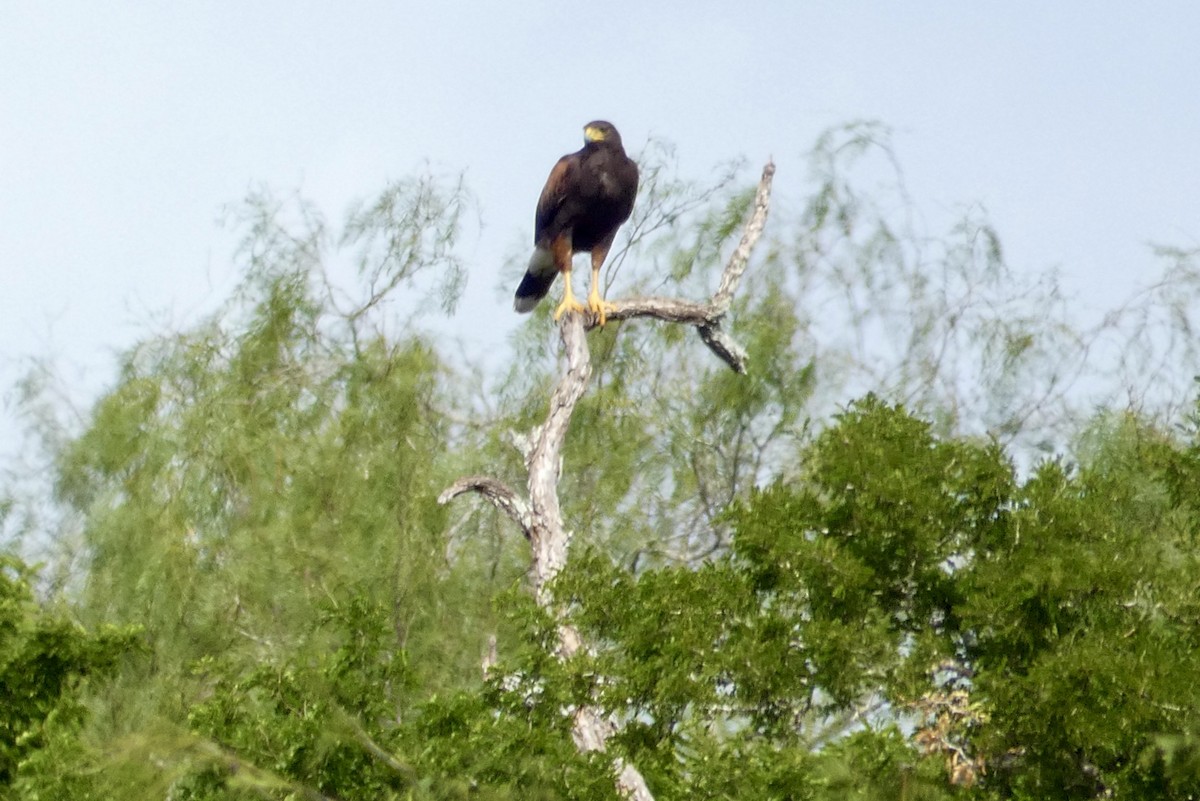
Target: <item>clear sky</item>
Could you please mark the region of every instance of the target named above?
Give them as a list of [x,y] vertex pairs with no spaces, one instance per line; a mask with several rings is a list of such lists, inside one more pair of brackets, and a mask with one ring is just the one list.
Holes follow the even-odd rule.
[[162,313],[184,324],[222,299],[235,280],[231,233],[216,222],[253,187],[300,192],[336,221],[350,204],[428,162],[449,174],[464,169],[484,226],[463,248],[471,264],[468,294],[452,325],[472,350],[527,320],[511,313],[511,288],[497,284],[501,261],[530,236],[533,206],[553,160],[581,144],[581,124],[598,117],[615,121],[632,151],[653,135],[675,143],[685,171],[697,177],[722,160],[745,155],[753,166],[775,156],[778,192],[802,192],[805,153],[824,128],[860,118],[888,123],[912,196],[933,230],[966,203],[984,205],[1018,271],[1062,270],[1067,290],[1100,309],[1157,271],[1147,243],[1200,245],[1200,4],[1192,2],[928,2],[924,3],[664,1],[356,2],[43,2],[8,0],[0,12],[0,384],[11,385],[27,355],[53,353],[87,393],[112,379],[113,354],[133,343]]

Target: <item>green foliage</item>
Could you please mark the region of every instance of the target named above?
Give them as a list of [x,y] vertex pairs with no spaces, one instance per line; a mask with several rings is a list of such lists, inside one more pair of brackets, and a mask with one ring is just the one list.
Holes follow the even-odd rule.
[[[1194,524],[1171,499],[1157,463],[1170,448],[1163,436],[1131,419],[1103,426],[1103,448],[1092,461],[1071,472],[1054,462],[1044,465],[1015,498],[1010,525],[991,542],[987,558],[978,558],[969,577],[970,602],[964,606],[964,621],[975,633],[969,652],[978,669],[975,685],[992,699],[992,727],[986,736],[987,747],[997,753],[1021,749],[1025,768],[1010,781],[1030,795],[1047,785],[1060,788],[1061,797],[1089,797],[1103,784],[1124,797],[1186,798],[1200,777],[1176,760],[1173,780],[1166,777],[1160,760],[1174,759],[1154,743],[1157,735],[1182,743],[1195,732],[1200,694],[1191,678],[1200,670],[1200,615],[1195,582],[1199,554],[1179,536]],[[1174,451],[1171,462],[1193,464],[1187,451]]]
[[[995,444],[934,437],[930,425],[872,397],[848,408],[806,451],[804,475],[755,494],[733,509],[733,552],[698,568],[663,567],[631,576],[597,555],[578,560],[561,584],[577,606],[575,618],[598,651],[579,668],[583,676],[605,676],[593,695],[630,724],[622,740],[638,764],[670,766],[676,779],[701,769],[686,760],[714,732],[731,749],[746,732],[781,749],[829,741],[838,749],[822,752],[823,767],[851,797],[941,797],[950,778],[984,797],[1090,798],[1108,790],[1123,798],[1188,798],[1196,789],[1194,747],[1200,702],[1194,678],[1200,671],[1194,508],[1172,501],[1172,491],[1197,464],[1195,447],[1181,448],[1139,421],[1100,422],[1089,440],[1100,444],[1076,470],[1048,461],[1022,483]],[[857,757],[846,751],[857,738],[894,738],[898,729],[840,737],[871,721],[914,730],[920,735],[897,751],[877,741]],[[884,793],[857,760],[892,752],[887,786],[910,786],[904,795]]]
[[65,732],[75,733],[88,716],[82,698],[86,684],[110,675],[116,670],[123,656],[138,651],[138,638],[135,630],[106,627],[92,634],[63,616],[41,609],[32,599],[30,570],[14,557],[0,554],[0,795],[5,795],[22,772],[35,771],[46,764],[45,754],[55,739]]
[[[376,204],[352,214],[342,244],[355,249],[367,296],[346,310],[327,282],[325,224],[305,205],[292,211],[264,197],[252,198],[246,217],[247,276],[227,308],[190,330],[149,338],[125,357],[119,380],[93,409],[88,428],[55,453],[57,501],[68,510],[86,569],[77,597],[84,619],[139,626],[152,655],[93,701],[97,715],[85,739],[62,743],[63,765],[102,776],[127,775],[123,781],[151,795],[169,791],[205,799],[318,787],[343,797],[373,797],[408,786],[363,742],[395,743],[385,720],[407,719],[432,693],[452,692],[477,677],[479,647],[496,624],[489,597],[520,575],[472,554],[447,562],[446,513],[434,500],[456,468],[445,447],[448,424],[433,410],[451,405],[440,358],[419,335],[393,341],[382,335],[379,315],[389,292],[450,261],[457,218],[448,218],[460,192],[443,193],[426,180],[392,186]],[[29,792],[68,798],[77,791],[44,774]]]
[[817,798],[843,801],[848,798],[857,801],[932,801],[956,797],[955,791],[947,785],[942,767],[934,760],[916,760],[908,740],[895,726],[875,730],[865,729],[851,734],[831,744],[820,753]]
[[[405,663],[406,652],[396,652],[389,611],[359,595],[337,602],[325,602],[315,631],[297,649],[298,655],[279,663],[244,662],[214,656],[200,661],[192,668],[210,688],[208,697],[192,706],[187,716],[190,731],[216,743],[252,765],[269,770],[284,781],[349,798],[379,798],[397,795],[414,780],[413,772],[394,755],[389,765],[370,753],[372,748],[395,750],[395,716],[413,682],[412,672]],[[202,772],[181,786],[181,798],[223,798],[223,784],[210,772]]]

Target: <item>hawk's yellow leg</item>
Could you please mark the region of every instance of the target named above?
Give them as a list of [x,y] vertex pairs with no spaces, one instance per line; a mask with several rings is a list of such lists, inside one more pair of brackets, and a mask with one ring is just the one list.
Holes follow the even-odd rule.
[[582,313],[587,308],[577,300],[573,293],[570,268],[562,271],[565,286],[563,299],[554,312],[553,318],[557,322],[565,312],[577,312]]
[[615,309],[616,307],[602,299],[599,292],[599,265],[593,265],[591,285],[588,297],[588,309],[597,314],[599,326],[604,326],[606,322],[607,314]]

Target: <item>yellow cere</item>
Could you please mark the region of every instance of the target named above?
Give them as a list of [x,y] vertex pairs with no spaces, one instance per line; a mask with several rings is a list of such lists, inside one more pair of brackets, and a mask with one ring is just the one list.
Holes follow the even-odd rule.
[[605,137],[603,132],[600,128],[592,126],[585,127],[585,138],[589,141],[603,141]]

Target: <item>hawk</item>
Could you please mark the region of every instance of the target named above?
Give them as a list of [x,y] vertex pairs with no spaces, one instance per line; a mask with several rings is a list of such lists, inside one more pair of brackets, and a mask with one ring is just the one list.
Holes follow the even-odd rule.
[[[566,312],[589,310],[596,314],[600,325],[604,325],[611,306],[600,297],[599,272],[620,227],[631,215],[638,187],[638,167],[624,152],[620,135],[610,122],[594,121],[584,127],[585,147],[559,159],[552,170],[538,201],[535,218],[534,252],[515,296],[514,309],[522,313],[531,311],[547,293],[560,271],[564,276],[564,297],[553,314],[556,321]],[[591,252],[592,278],[586,307],[574,297],[571,281],[572,255],[581,252]]]

